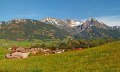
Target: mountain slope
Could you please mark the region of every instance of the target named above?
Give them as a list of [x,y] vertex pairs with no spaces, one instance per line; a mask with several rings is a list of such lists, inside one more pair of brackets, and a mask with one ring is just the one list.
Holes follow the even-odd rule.
[[74,38],[86,38],[84,39],[88,38],[86,39],[95,38],[100,38],[109,37],[116,38],[120,38],[120,32],[118,26],[117,28],[115,27],[112,28],[106,25],[105,24],[98,21],[94,18],[90,18],[84,22],[77,20],[68,19],[62,20],[54,18],[46,18],[41,21],[44,22],[48,24],[50,24],[57,27],[61,29],[63,29],[69,32],[73,35]]
[[71,36],[78,39],[85,38],[83,39],[100,38],[108,37],[120,39],[120,28],[119,26],[111,27],[108,26],[103,23],[102,23],[98,21],[94,18],[90,18],[84,22],[77,20],[68,19],[62,20],[54,18],[45,18],[45,19],[38,21],[40,20],[24,19],[16,19],[6,22],[2,21],[1,23],[0,21],[0,38],[3,39],[3,38],[6,39],[10,39],[14,40],[18,39],[22,40],[43,39],[62,39],[66,37],[67,36]]
[[76,26],[84,24],[83,23],[83,22],[78,20],[66,19],[63,20],[54,18],[45,18],[41,20],[41,21],[45,23],[50,24],[58,28],[66,30],[68,32],[69,32],[74,35],[74,30],[73,32],[74,28],[76,28]]
[[[120,32],[117,30],[108,29],[98,28],[93,26],[88,28],[87,28],[83,31],[79,33],[76,35],[77,37],[86,39],[99,38],[109,37],[117,39],[118,38],[120,38]],[[79,36],[77,36],[77,35],[78,35]]]
[[84,39],[88,38],[86,39],[97,38],[111,37],[114,38],[120,38],[120,31],[116,29],[114,29],[108,26],[103,23],[101,23],[95,19],[93,18],[88,19],[90,20],[85,21],[82,25],[78,26],[77,25],[75,32],[76,30],[75,34],[76,33],[75,37],[80,38],[86,38]]
[[66,36],[70,34],[66,31],[58,28],[49,24],[46,24],[42,22],[36,20],[26,19],[16,19],[18,20],[13,20],[6,23],[6,25],[2,25],[2,27],[0,29],[0,38],[10,39],[14,40],[19,39],[27,40],[34,39],[62,39],[66,37]]

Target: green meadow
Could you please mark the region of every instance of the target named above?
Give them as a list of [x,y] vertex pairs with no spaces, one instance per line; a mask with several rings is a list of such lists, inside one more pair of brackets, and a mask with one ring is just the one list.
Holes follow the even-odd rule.
[[[92,48],[85,49],[77,51],[71,51],[60,54],[44,55],[35,56],[31,56],[26,59],[5,59],[4,56],[7,52],[8,53],[10,52],[5,48],[0,47],[0,72],[120,72],[120,41],[116,41],[118,42],[109,43],[101,46],[99,46]],[[24,44],[23,46],[25,46]]]

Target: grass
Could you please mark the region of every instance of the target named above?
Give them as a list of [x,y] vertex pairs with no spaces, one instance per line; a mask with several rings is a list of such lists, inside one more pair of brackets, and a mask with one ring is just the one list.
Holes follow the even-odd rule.
[[[111,43],[105,45],[92,48],[88,49],[85,49],[80,51],[76,51],[66,52],[61,54],[57,54],[45,56],[44,55],[38,56],[32,56],[26,59],[6,59],[3,57],[0,57],[0,72],[120,72],[120,41]],[[5,49],[1,48],[0,52],[1,56],[7,52]]]
[[13,41],[2,39],[0,39],[0,48],[8,48],[14,46],[29,47],[31,47],[29,46],[33,43],[32,42],[24,41],[18,42],[20,41]]

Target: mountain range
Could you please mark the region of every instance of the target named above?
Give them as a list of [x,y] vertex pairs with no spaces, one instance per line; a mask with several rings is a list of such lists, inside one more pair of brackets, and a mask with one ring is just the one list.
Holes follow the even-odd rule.
[[0,38],[3,39],[20,40],[25,40],[40,39],[42,40],[47,39],[45,40],[54,39],[63,39],[69,36],[77,39],[89,39],[100,38],[109,37],[117,39],[120,39],[120,26],[116,26],[110,27],[105,24],[101,22],[100,22],[94,18],[89,18],[88,20],[84,21],[69,19],[65,19],[63,20],[55,18],[45,18],[41,20],[25,19],[15,19],[8,21],[1,21],[0,24]]

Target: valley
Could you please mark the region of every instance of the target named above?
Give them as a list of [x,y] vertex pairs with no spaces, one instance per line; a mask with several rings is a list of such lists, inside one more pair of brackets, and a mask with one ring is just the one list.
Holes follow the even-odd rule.
[[24,19],[15,19],[8,21],[2,21],[0,24],[0,71],[11,72],[40,72],[90,72],[94,72],[98,71],[99,72],[114,71],[116,72],[120,70],[119,65],[119,57],[120,31],[120,27],[119,26],[115,26],[111,27],[106,25],[106,24],[100,22],[94,18],[90,18],[84,22],[77,20],[68,19],[62,20],[54,18],[46,18],[42,20]]

